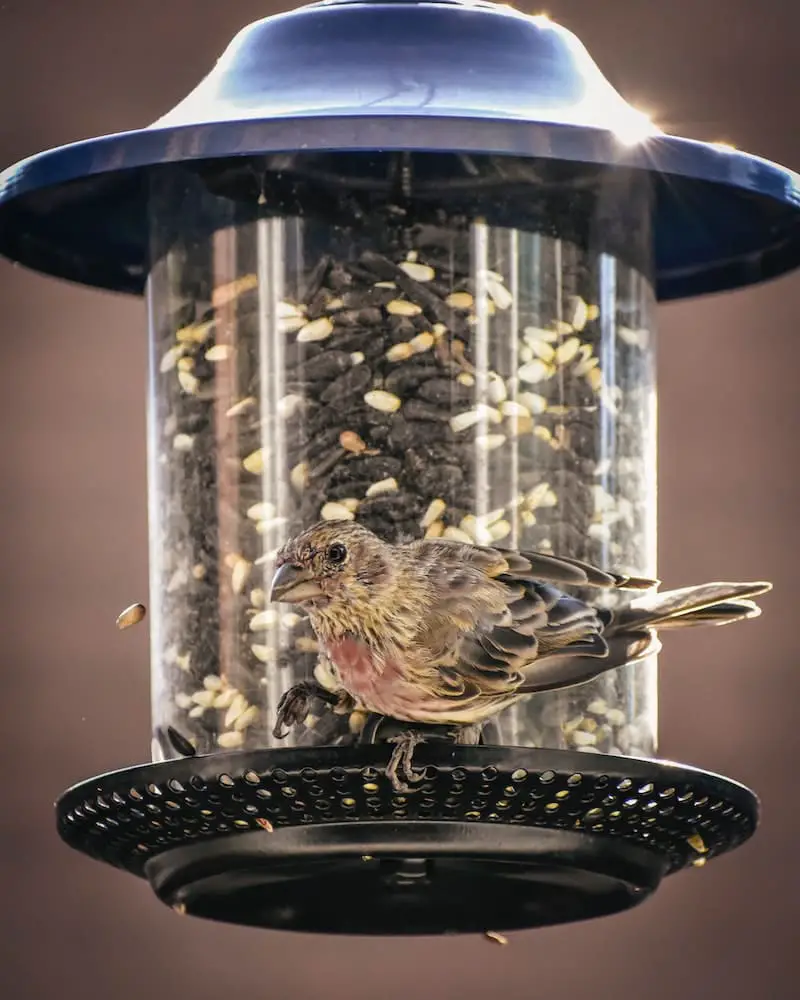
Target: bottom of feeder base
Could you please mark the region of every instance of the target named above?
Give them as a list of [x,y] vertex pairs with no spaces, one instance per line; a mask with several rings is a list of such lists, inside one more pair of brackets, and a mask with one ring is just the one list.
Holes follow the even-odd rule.
[[427,934],[514,930],[562,923],[623,911],[653,894],[663,876],[731,851],[750,837],[757,826],[758,800],[747,788],[724,777],[670,762],[567,751],[520,748],[443,746],[429,743],[415,750],[415,767],[426,775],[410,794],[396,794],[384,775],[391,748],[384,746],[298,748],[216,754],[132,767],[97,777],[70,788],[57,803],[58,832],[70,847],[148,880],[161,900],[179,911],[221,921],[268,928],[344,934]]

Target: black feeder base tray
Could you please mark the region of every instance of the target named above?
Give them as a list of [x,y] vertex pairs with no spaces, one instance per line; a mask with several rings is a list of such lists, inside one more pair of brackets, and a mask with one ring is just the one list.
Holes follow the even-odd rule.
[[231,923],[289,930],[350,934],[430,934],[513,930],[574,921],[622,911],[652,895],[663,876],[730,851],[753,835],[759,804],[750,790],[723,777],[674,763],[568,751],[426,744],[415,750],[415,767],[427,775],[411,794],[395,794],[385,776],[388,746],[302,748],[223,753],[132,767],[86,781],[66,791],[57,804],[58,831],[68,846],[148,880],[161,900],[181,912]]

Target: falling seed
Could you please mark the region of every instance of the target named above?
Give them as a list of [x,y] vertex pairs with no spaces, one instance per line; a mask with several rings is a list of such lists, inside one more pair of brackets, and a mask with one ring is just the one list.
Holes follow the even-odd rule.
[[218,344],[213,346],[206,351],[204,356],[207,361],[212,362],[217,362],[227,360],[233,352],[231,346],[224,344]]
[[370,485],[366,492],[366,497],[372,497],[384,493],[397,491],[399,488],[397,481],[394,477],[389,477]]
[[271,647],[261,644],[252,644],[250,648],[254,655],[260,662],[265,663],[271,662],[274,658],[274,651]]
[[687,838],[687,842],[698,854],[705,854],[708,850],[701,836],[697,832],[691,836]]
[[412,317],[418,315],[422,312],[422,308],[415,303],[402,299],[394,299],[387,304],[385,308],[389,314],[407,317]]
[[437,498],[431,501],[424,515],[420,522],[421,527],[427,528],[431,526],[434,522],[438,521],[446,509],[446,503],[442,498]]
[[350,430],[346,430],[341,433],[339,437],[339,441],[342,448],[349,452],[356,454],[360,454],[366,450],[366,444],[357,432]]
[[199,381],[191,372],[178,370],[178,380],[184,392],[191,395],[196,394],[199,388]]
[[447,526],[442,533],[442,537],[471,544],[473,543],[472,537],[464,531],[454,526]]
[[623,326],[618,326],[617,331],[620,338],[628,345],[633,346],[645,347],[649,339],[649,331],[645,328],[633,329]]
[[245,457],[242,463],[245,470],[255,475],[259,475],[263,473],[264,467],[264,449],[260,448]]
[[502,946],[505,946],[509,944],[508,938],[504,935],[498,932],[488,930],[484,932],[484,936],[491,941]]
[[238,732],[242,732],[257,721],[259,714],[259,707],[252,705],[247,708],[239,715],[234,724],[234,730]]
[[700,856],[693,859],[691,863],[693,867],[703,867],[707,861],[707,857]]
[[320,516],[322,520],[332,521],[339,520],[354,520],[354,513],[342,504],[337,502],[328,502],[321,507]]
[[535,359],[521,366],[518,372],[519,378],[523,381],[529,383],[536,383],[544,380],[550,377],[553,373],[552,367],[540,359]]
[[173,448],[178,451],[184,452],[188,452],[192,450],[194,442],[194,437],[191,435],[181,433],[176,435],[173,440]]
[[417,335],[410,340],[409,344],[414,354],[422,353],[432,348],[436,340],[433,333],[426,331]]
[[290,483],[297,492],[302,492],[307,486],[309,482],[309,468],[307,462],[300,462],[291,469],[290,476]]
[[172,907],[173,911],[180,915],[184,915],[187,913],[187,909],[186,904],[182,902],[177,902],[179,903],[172,904],[171,909]]
[[258,631],[270,628],[274,626],[278,619],[278,613],[273,607],[256,613],[250,620],[248,628],[252,631]]
[[248,560],[242,558],[234,565],[231,576],[231,586],[234,594],[241,594],[250,573],[252,565]]
[[333,323],[329,317],[323,316],[304,325],[299,331],[297,335],[297,341],[301,343],[321,341],[327,339],[333,331],[334,327]]
[[436,521],[426,528],[424,535],[425,538],[435,538],[442,537],[444,530],[444,524],[440,521]]
[[124,630],[133,626],[139,623],[145,618],[146,612],[146,607],[140,603],[135,603],[124,609],[119,615],[116,620],[116,625],[119,630]]
[[215,309],[223,306],[233,301],[241,295],[257,287],[258,283],[257,275],[252,274],[243,276],[223,285],[216,287],[212,293],[212,305]]
[[506,310],[513,304],[513,296],[503,282],[493,275],[487,275],[486,280],[486,287],[489,295],[498,309],[502,310]]
[[272,833],[274,832],[274,828],[272,824],[268,819],[261,817],[256,817],[255,820],[256,824],[267,832]]
[[476,436],[475,441],[476,446],[481,449],[487,451],[491,451],[496,449],[502,445],[506,440],[505,434],[482,434]]
[[555,353],[555,359],[558,364],[565,364],[572,360],[578,352],[581,345],[579,338],[575,337],[570,337],[557,347]]
[[588,320],[588,305],[580,296],[576,296],[571,299],[572,311],[570,321],[572,328],[577,332],[581,332],[585,327]]
[[394,394],[383,390],[370,390],[364,396],[364,401],[371,407],[381,412],[390,413],[396,412],[400,407],[402,402],[400,398]]
[[455,292],[448,295],[445,301],[448,306],[454,309],[465,311],[471,309],[474,303],[473,296],[467,292],[463,291],[461,292]]
[[256,521],[268,519],[274,517],[275,513],[275,505],[269,502],[264,501],[252,505],[247,509],[246,514],[249,519]]
[[242,746],[244,742],[244,733],[236,731],[229,731],[218,734],[217,742],[220,747],[227,749],[234,749]]
[[350,358],[353,365],[358,365],[364,362],[365,358],[365,354],[361,351],[351,352]]
[[415,281],[422,283],[432,281],[435,277],[435,269],[427,265],[408,260],[400,264],[400,268],[411,278]]
[[184,345],[178,344],[168,349],[162,357],[159,367],[159,371],[163,374],[173,370],[176,366],[178,361],[185,351]]
[[276,529],[286,524],[287,518],[283,517],[275,517],[256,522],[256,531],[261,535],[267,534]]
[[255,397],[246,397],[233,404],[226,412],[226,417],[232,417],[240,415],[248,410],[256,404],[256,400]]

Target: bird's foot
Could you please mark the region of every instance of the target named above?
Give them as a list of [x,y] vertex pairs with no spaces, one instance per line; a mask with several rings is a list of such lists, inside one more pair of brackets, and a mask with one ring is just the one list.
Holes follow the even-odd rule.
[[424,736],[418,732],[410,730],[390,738],[387,742],[396,744],[386,769],[386,775],[395,791],[401,793],[408,793],[413,790],[410,786],[422,782],[426,776],[424,771],[420,773],[413,771],[413,754],[416,747],[420,744],[426,742]]
[[315,681],[307,680],[295,684],[283,694],[278,705],[275,725],[273,729],[273,736],[278,739],[284,739],[290,732],[293,727],[304,722],[309,713],[312,700],[319,700],[334,708],[339,708],[347,696],[343,694],[331,692]]

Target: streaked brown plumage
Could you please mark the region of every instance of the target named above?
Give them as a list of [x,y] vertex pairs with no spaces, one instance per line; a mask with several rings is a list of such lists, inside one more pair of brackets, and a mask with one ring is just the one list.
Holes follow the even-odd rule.
[[[279,552],[271,599],[302,605],[343,692],[354,706],[406,722],[475,727],[526,695],[575,685],[658,650],[655,628],[727,623],[760,614],[752,598],[771,589],[768,583],[711,583],[641,598],[616,612],[598,608],[564,592],[561,587],[651,590],[659,582],[599,569],[581,562],[537,552],[516,552],[438,539],[391,545],[354,522],[320,522],[288,542]],[[286,722],[299,722],[308,705],[300,689],[287,694],[276,731]]]

